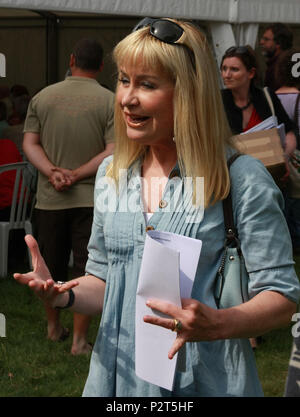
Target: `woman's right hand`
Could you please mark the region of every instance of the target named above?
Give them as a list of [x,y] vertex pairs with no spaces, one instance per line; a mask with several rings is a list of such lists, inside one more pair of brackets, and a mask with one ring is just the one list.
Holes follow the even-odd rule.
[[36,240],[30,235],[26,235],[25,238],[26,243],[30,251],[32,259],[33,271],[23,274],[15,272],[14,277],[16,281],[22,284],[27,285],[45,302],[53,307],[55,297],[56,298],[79,284],[78,282],[73,280],[62,285],[56,284],[52,278],[48,268],[39,250]]

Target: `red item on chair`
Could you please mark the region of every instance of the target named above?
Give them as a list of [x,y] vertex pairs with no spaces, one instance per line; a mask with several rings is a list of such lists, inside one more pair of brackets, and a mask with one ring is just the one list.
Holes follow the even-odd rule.
[[[16,175],[15,171],[11,171],[0,174],[0,209],[2,209],[10,206],[12,201],[13,190],[15,181],[15,177]],[[22,162],[22,157],[13,141],[6,139],[0,139],[0,165],[18,162]]]

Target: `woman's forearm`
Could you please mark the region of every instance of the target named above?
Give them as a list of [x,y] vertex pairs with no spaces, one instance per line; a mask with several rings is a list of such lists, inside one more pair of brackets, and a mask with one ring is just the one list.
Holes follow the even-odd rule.
[[263,291],[248,302],[228,309],[220,310],[222,312],[220,324],[219,328],[220,332],[220,338],[224,339],[231,338],[241,338],[256,337],[274,329],[286,326],[291,322],[291,318],[297,308],[297,304],[289,300],[281,294],[273,291]]
[[285,153],[289,155],[293,153],[297,146],[297,143],[295,135],[292,131],[291,131],[286,134],[285,149]]
[[[102,313],[104,295],[105,289],[105,282],[97,277],[90,275],[88,275],[72,280],[78,282],[78,285],[72,289],[75,297],[73,306],[69,310],[82,314],[89,315],[96,315]],[[69,298],[69,292],[59,294],[53,301],[52,307],[63,307],[68,304]]]

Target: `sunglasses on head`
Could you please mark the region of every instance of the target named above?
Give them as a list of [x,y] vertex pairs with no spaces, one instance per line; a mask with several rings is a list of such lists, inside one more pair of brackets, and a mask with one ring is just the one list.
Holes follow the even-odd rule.
[[229,48],[225,51],[225,54],[235,53],[240,54],[244,54],[249,52],[247,47],[245,46],[233,46]]
[[154,37],[158,39],[163,42],[171,44],[181,43],[183,44],[182,40],[184,33],[184,31],[181,26],[174,22],[166,19],[157,19],[146,17],[136,25],[132,31],[132,33],[146,26],[150,26],[150,34]]
[[176,23],[167,19],[156,19],[148,17],[143,19],[133,28],[132,32],[136,31],[147,26],[150,26],[150,33],[152,36],[165,43],[171,44],[175,44],[183,46],[187,51],[189,55],[192,67],[195,71],[195,57],[192,49],[184,43],[185,33],[182,27]]

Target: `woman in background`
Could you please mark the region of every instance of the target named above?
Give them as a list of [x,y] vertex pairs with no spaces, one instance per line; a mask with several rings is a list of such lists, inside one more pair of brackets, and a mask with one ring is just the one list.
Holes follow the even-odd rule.
[[[221,90],[225,109],[230,126],[234,134],[239,134],[246,131],[272,115],[271,109],[263,90],[256,86],[257,73],[258,69],[256,58],[253,49],[249,46],[233,46],[227,50],[222,58],[221,65],[221,74],[226,89]],[[284,123],[286,134],[285,152],[288,154],[292,153],[296,146],[296,141],[294,131],[294,125],[289,118],[276,95],[273,91],[268,90],[271,99],[273,103],[275,114],[278,120],[278,124]]]

